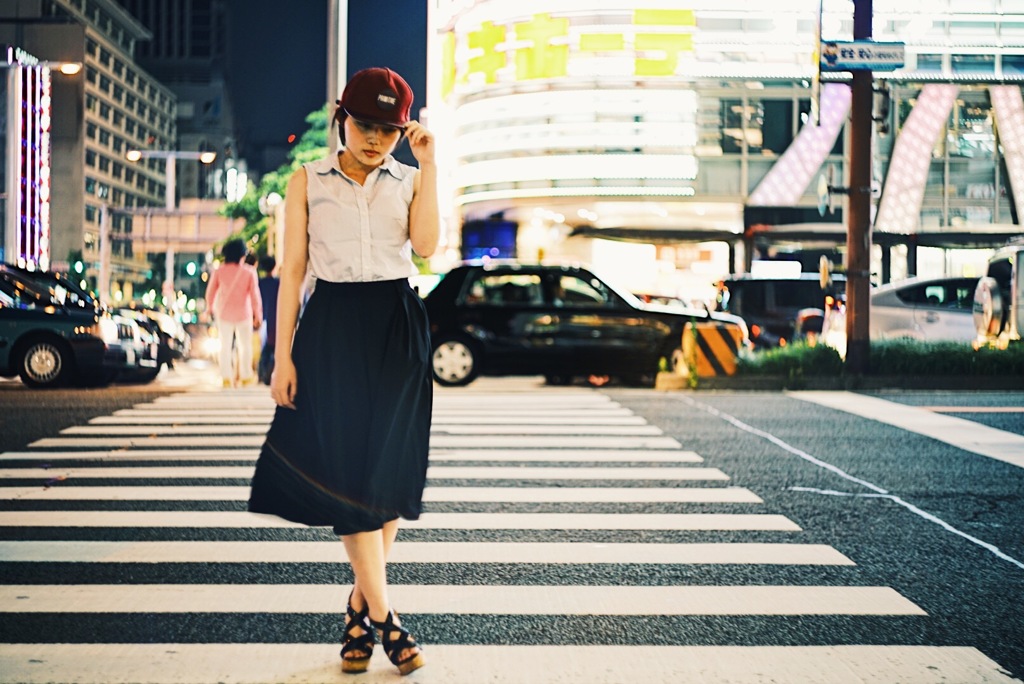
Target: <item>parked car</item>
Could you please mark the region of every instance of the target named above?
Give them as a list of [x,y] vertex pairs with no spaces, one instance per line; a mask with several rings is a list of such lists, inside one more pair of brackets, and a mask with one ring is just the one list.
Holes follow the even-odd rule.
[[756,349],[766,349],[785,345],[810,333],[820,334],[827,296],[833,297],[845,290],[845,277],[838,274],[832,275],[832,284],[823,290],[818,273],[803,273],[793,278],[765,278],[742,274],[729,276],[719,283],[719,296],[714,310],[731,313],[742,318],[748,326],[752,343]]
[[130,335],[130,326],[118,324],[108,312],[80,306],[32,279],[19,277],[16,272],[0,269],[0,375],[7,377],[20,376],[25,384],[36,387],[52,387],[74,382],[89,384],[103,384],[109,382],[128,365],[128,354],[122,342],[123,336]]
[[115,320],[124,319],[134,322],[132,347],[135,360],[134,366],[124,369],[118,376],[119,381],[140,383],[150,382],[156,378],[160,370],[160,348],[161,344],[160,329],[156,322],[141,312],[128,308],[116,309]]
[[681,344],[684,325],[690,321],[719,320],[740,326],[745,340],[748,334],[742,320],[729,314],[712,314],[705,309],[669,307],[643,303],[627,291],[617,288],[583,267],[552,265],[530,265],[507,261],[465,264],[452,269],[424,299],[431,326],[433,375],[438,384],[449,386],[467,385],[480,375],[544,375],[551,384],[563,384],[578,376],[608,375],[630,383],[645,384],[652,382],[661,364],[671,364]]
[[170,314],[156,309],[142,308],[132,308],[137,312],[151,320],[156,327],[159,338],[158,366],[172,367],[175,361],[186,359],[190,357],[192,340],[182,323]]
[[975,290],[979,279],[966,277],[948,278],[912,278],[880,286],[871,290],[869,323],[870,339],[909,338],[924,341],[956,341],[971,342],[976,336],[972,310]]
[[973,301],[973,315],[976,331],[975,346],[994,344],[1004,349],[1011,343],[1020,343],[1024,329],[1024,242],[1018,241],[997,250],[989,259],[985,276],[980,279],[976,288]]

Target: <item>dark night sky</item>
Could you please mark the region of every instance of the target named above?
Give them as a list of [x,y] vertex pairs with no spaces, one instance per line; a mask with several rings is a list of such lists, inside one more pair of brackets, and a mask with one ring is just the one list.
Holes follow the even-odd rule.
[[[269,168],[258,168],[262,171],[271,170],[283,161],[287,136],[292,133],[301,134],[306,116],[323,105],[326,92],[327,0],[227,0],[229,16],[229,52],[227,76],[241,141],[251,165],[261,167],[259,148],[280,146],[280,159]],[[348,75],[368,66],[388,66],[402,74],[415,91],[414,114],[425,105],[427,12],[427,0],[349,0]]]

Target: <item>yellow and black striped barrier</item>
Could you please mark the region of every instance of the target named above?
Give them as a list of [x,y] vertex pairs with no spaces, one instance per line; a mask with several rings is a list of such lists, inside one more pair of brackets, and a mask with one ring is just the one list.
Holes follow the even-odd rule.
[[737,357],[742,343],[743,335],[740,326],[732,323],[711,321],[709,322],[687,323],[684,328],[682,343],[683,357],[688,368],[695,371],[697,377],[702,378],[729,375],[734,375],[736,371]]

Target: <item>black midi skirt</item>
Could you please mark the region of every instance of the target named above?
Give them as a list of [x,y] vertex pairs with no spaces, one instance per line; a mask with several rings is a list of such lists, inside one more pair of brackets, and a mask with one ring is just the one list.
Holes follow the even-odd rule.
[[392,281],[341,283],[318,281],[297,327],[291,354],[297,370],[296,410],[278,407],[257,461],[248,507],[251,512],[265,513],[312,526],[330,526],[340,535],[380,529],[385,522],[399,518],[415,520],[421,514],[428,459],[432,401],[429,332],[424,304],[405,279]]

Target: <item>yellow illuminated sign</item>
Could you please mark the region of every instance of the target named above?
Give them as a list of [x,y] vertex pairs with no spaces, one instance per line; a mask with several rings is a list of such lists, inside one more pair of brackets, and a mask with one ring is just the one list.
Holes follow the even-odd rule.
[[532,42],[531,47],[516,50],[516,80],[527,80],[539,78],[554,78],[567,76],[568,44],[553,45],[550,39],[568,37],[569,19],[558,19],[552,20],[548,14],[537,14],[531,21],[515,24],[516,40]]
[[[643,77],[672,75],[678,72],[681,55],[694,52],[693,33],[696,27],[696,16],[692,10],[636,9],[630,19],[633,30],[622,32],[571,32],[569,18],[554,18],[548,13],[535,14],[529,20],[504,24],[484,21],[475,29],[465,33],[464,52],[459,49],[460,35],[453,30],[445,36],[443,49],[444,69],[442,96],[452,93],[456,83],[466,84],[472,81],[492,84],[504,79],[518,81],[567,77],[573,56],[591,57],[595,54],[632,57],[634,75]],[[507,69],[514,64],[514,71]]]

